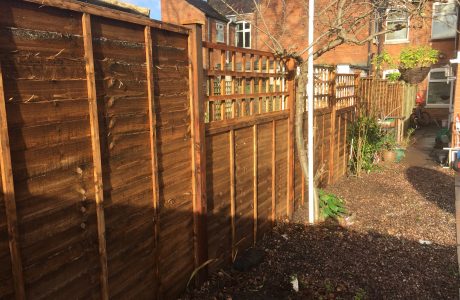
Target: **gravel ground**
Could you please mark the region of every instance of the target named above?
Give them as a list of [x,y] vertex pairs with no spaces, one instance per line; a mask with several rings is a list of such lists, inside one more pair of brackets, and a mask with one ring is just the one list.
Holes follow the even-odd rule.
[[[346,178],[327,189],[343,198],[351,216],[350,221],[342,226],[331,221],[317,226],[305,225],[306,211],[302,209],[298,210],[292,222],[279,224],[270,235],[266,236],[258,247],[266,253],[262,263],[246,272],[239,272],[233,269],[221,270],[200,288],[189,291],[184,295],[183,299],[457,299],[459,290],[455,235],[454,178],[452,172],[433,165],[420,167],[402,163],[384,167],[379,171],[366,175],[362,178]],[[293,288],[292,279],[299,281],[298,293]]]

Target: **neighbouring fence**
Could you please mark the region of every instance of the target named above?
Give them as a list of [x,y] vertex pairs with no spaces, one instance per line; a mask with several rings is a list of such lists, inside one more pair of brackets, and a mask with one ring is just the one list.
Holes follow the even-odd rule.
[[394,116],[408,118],[411,113],[415,103],[416,91],[416,85],[412,85],[401,82],[391,82],[384,79],[364,78],[360,80],[359,89],[360,103],[365,111],[370,114],[374,114],[382,118]]
[[[294,139],[294,82],[285,71],[283,62],[271,53],[201,42],[201,26],[179,27],[73,0],[0,0],[0,153],[2,198],[0,202],[0,298],[171,298],[183,292],[192,272],[210,259],[217,259],[209,268],[213,270],[232,260],[236,253],[253,244],[279,219],[289,218],[298,206],[304,204],[307,191],[296,154]],[[332,68],[317,66],[315,70],[315,167],[321,184],[333,183],[346,173],[348,159],[347,128],[357,113],[359,77],[347,74],[335,74]],[[200,272],[198,278],[202,279],[206,272]]]

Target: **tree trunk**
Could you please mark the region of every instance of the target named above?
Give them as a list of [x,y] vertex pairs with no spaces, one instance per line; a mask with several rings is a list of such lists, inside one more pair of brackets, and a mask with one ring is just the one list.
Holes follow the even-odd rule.
[[[304,121],[305,104],[307,99],[306,90],[306,85],[308,81],[307,76],[307,70],[301,66],[300,74],[297,78],[296,100],[295,123],[295,134],[297,151],[299,160],[306,185],[308,188],[308,155],[307,150],[305,146]],[[314,195],[315,217],[315,221],[318,220],[319,214],[319,207],[318,194],[315,186]]]

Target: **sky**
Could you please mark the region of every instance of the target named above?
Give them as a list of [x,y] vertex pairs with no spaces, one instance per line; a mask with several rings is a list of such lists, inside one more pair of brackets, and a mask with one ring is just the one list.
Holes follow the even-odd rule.
[[150,8],[151,12],[150,17],[154,19],[160,20],[161,18],[161,10],[160,6],[161,0],[122,0],[125,2],[131,3],[139,6],[144,7]]

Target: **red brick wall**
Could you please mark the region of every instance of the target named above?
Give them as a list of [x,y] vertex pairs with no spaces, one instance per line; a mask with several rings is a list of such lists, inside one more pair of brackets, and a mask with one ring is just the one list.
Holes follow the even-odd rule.
[[[258,32],[256,37],[257,43],[254,45],[259,49],[266,50],[270,50],[269,45],[273,44],[268,35],[261,31],[266,31],[272,33],[281,43],[283,47],[293,52],[299,52],[308,47],[308,24],[307,11],[305,5],[302,1],[292,0],[279,1],[266,1],[262,6],[262,11],[263,19],[258,15],[257,24],[263,30]],[[319,64],[344,64],[367,65],[368,55],[367,44],[362,46],[342,45],[318,58],[315,62]],[[315,36],[319,36],[324,30],[324,25],[321,24],[320,20],[316,20],[315,25]],[[317,1],[319,10],[322,5],[329,3],[329,1]],[[307,59],[307,53],[304,53],[303,58]]]
[[[216,23],[220,23],[224,24],[224,42],[226,45],[227,41],[227,23],[222,21],[209,18],[207,18],[207,23],[204,29],[205,36],[204,40],[210,42],[217,43],[217,32]],[[235,24],[231,22],[229,29],[229,37],[230,45],[235,45]],[[209,36],[209,32],[211,33]]]
[[177,24],[183,24],[189,22],[197,22],[205,24],[206,20],[205,14],[195,7],[184,0],[161,0],[161,7],[162,21]]
[[[161,0],[162,14],[162,21],[177,24],[182,24],[192,22],[196,22],[203,25],[203,41],[216,42],[216,23],[219,22],[224,24],[224,40],[227,44],[227,23],[225,22],[206,17],[203,12],[184,0]],[[235,24],[230,24],[230,45],[235,45]]]

